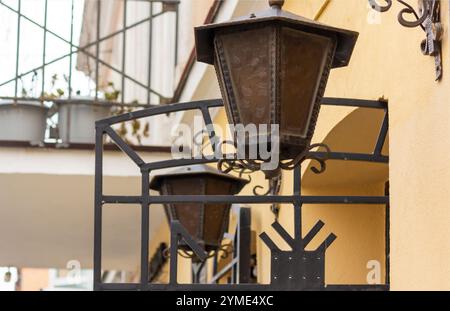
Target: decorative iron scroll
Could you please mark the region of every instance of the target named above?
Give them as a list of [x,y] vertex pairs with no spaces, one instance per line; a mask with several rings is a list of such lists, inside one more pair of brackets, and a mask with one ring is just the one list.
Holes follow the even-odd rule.
[[[319,163],[319,168],[313,166],[311,169],[315,174],[322,174],[326,169],[326,164],[327,156],[331,151],[329,147],[325,144],[322,143],[318,144],[312,144],[299,154],[293,159],[286,161],[279,161],[279,169],[287,170],[293,170],[306,160],[313,160]],[[232,171],[239,173],[240,175],[253,172],[261,171],[261,165],[265,161],[249,159],[239,159],[235,158],[233,159],[221,159],[218,163],[218,169],[224,173],[228,173]],[[325,151],[325,157],[317,156],[312,150],[322,147]],[[281,172],[278,170],[270,172],[264,172],[274,179]]]
[[[410,28],[421,27],[426,34],[426,38],[422,41],[420,46],[423,54],[435,57],[435,63],[436,81],[439,81],[442,77],[442,60],[441,45],[443,30],[440,13],[440,0],[418,0],[419,6],[418,12],[409,4],[402,0],[396,0],[400,3],[405,6],[398,14],[398,21],[402,26]],[[391,0],[382,0],[385,4],[381,5],[377,2],[380,0],[368,0],[373,9],[379,12],[386,12],[392,7],[393,1]],[[404,16],[409,15],[415,19],[409,20]]]
[[[200,101],[160,106],[136,111],[102,120],[96,122],[95,173],[94,260],[94,290],[219,290],[259,290],[263,291],[278,290],[388,290],[390,285],[343,285],[326,283],[324,267],[326,259],[326,250],[337,237],[331,233],[316,250],[306,252],[305,248],[321,229],[325,225],[320,221],[303,237],[302,232],[302,205],[307,204],[353,204],[388,205],[389,196],[309,196],[301,194],[301,167],[296,167],[293,172],[293,195],[281,195],[274,191],[269,195],[150,195],[149,177],[151,172],[163,169],[198,164],[217,163],[220,159],[203,158],[173,159],[154,162],[145,162],[113,129],[113,125],[137,119],[186,110],[196,110],[202,113],[205,125],[212,129],[209,133],[209,140],[217,140],[209,109],[223,106],[221,99]],[[250,246],[250,209],[243,208],[240,220],[241,227],[237,245],[233,249],[233,255],[231,266],[239,264],[238,271],[247,271],[247,276],[229,284],[215,284],[223,276],[226,270],[216,272],[209,284],[178,284],[177,279],[178,244],[182,240],[188,245],[200,264],[206,261],[208,254],[189,234],[182,224],[176,221],[171,222],[170,261],[170,280],[168,284],[158,284],[149,282],[149,271],[150,207],[156,204],[181,203],[221,203],[258,206],[270,204],[288,204],[294,208],[294,233],[292,237],[277,220],[272,226],[291,247],[291,251],[281,251],[264,231],[260,237],[271,250],[271,284],[246,283],[250,266],[250,254],[243,249]],[[105,204],[139,204],[141,208],[140,283],[102,283],[102,211]],[[129,157],[141,171],[141,194],[133,196],[107,195],[103,194],[103,147],[105,134]],[[331,160],[350,161],[358,161],[388,164],[389,158],[381,153],[388,134],[388,124],[387,103],[383,101],[331,98],[324,98],[321,105],[342,106],[349,106],[382,110],[386,113],[372,153],[360,153],[317,151],[309,151],[317,158],[327,157]],[[270,187],[274,190],[279,187],[275,183]],[[389,265],[389,256],[386,252],[386,261]]]

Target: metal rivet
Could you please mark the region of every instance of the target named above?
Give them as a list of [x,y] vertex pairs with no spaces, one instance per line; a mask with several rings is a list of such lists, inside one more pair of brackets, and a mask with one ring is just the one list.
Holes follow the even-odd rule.
[[292,257],[289,257],[289,260],[292,260]]
[[315,278],[320,279],[322,278],[319,276]]
[[290,279],[293,279],[293,277],[291,276],[287,277]]
[[272,277],[276,280],[277,278],[277,276]]
[[304,280],[306,280],[306,277],[304,276],[301,278]]
[[274,257],[274,260],[278,260],[278,257]]

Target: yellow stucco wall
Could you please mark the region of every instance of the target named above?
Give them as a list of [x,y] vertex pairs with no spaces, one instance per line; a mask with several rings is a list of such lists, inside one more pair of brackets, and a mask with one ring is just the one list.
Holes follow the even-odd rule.
[[[360,167],[356,170],[340,171],[336,177],[354,175],[345,184],[330,183],[334,176],[328,176],[326,186],[319,187],[307,169],[308,165],[303,165],[303,193],[327,195],[337,194],[371,194],[384,195],[384,182],[389,179],[391,200],[390,217],[390,228],[391,290],[427,290],[431,289],[450,290],[450,199],[449,195],[450,181],[450,133],[449,72],[450,68],[448,43],[449,1],[441,1],[442,21],[444,28],[443,51],[443,62],[444,76],[440,82],[434,82],[434,59],[421,53],[419,45],[424,36],[422,29],[406,29],[397,22],[397,14],[402,7],[396,2],[390,11],[381,15],[379,24],[372,24],[367,21],[374,16],[365,0],[287,0],[284,9],[310,18],[315,17],[324,3],[328,2],[318,21],[334,26],[358,31],[360,35],[349,67],[332,71],[325,96],[370,99],[383,97],[389,101],[389,116],[390,122],[389,143],[385,151],[390,157],[389,170]],[[339,237],[327,252],[327,283],[351,283],[363,284],[368,271],[365,265],[368,260],[379,260],[384,274],[384,209],[379,206],[305,206],[303,212],[303,235],[319,218],[327,224],[317,241],[321,241],[331,230]],[[348,146],[360,145],[361,141],[352,142],[352,125],[346,118],[357,110],[353,108],[322,107],[314,139],[315,143],[327,140],[339,124],[345,123],[348,127]],[[274,219],[267,206],[253,207],[253,229],[257,231],[268,230],[270,235],[275,236],[269,228]],[[268,249],[259,242],[258,247],[258,277],[263,284],[269,282],[270,264]],[[281,206],[280,222],[292,231],[292,207]],[[211,98],[213,89],[220,98],[215,79],[211,81],[209,88],[196,90],[195,98]],[[290,171],[284,174],[283,193],[289,193],[292,189]],[[215,124],[226,124],[226,118],[223,111],[216,115]],[[253,178],[255,184],[264,183],[263,178]],[[337,141],[330,138],[331,143]],[[252,190],[248,187],[244,192]]]
[[[425,34],[419,29],[405,29],[398,24],[396,16],[402,6],[396,2],[390,12],[384,13],[381,17],[381,24],[368,24],[367,18],[370,11],[365,0],[332,0],[320,18],[321,22],[358,31],[360,35],[350,67],[333,71],[327,89],[327,96],[366,98],[375,99],[382,96],[389,100],[390,130],[389,134],[391,213],[391,286],[392,290],[403,289],[450,289],[450,229],[449,225],[450,215],[448,189],[450,185],[449,151],[450,145],[450,125],[447,119],[450,115],[449,94],[449,76],[448,23],[449,1],[441,1],[442,21],[444,27],[443,52],[444,75],[441,82],[434,82],[434,58],[421,55],[419,45]],[[285,8],[295,13],[311,12],[311,6],[316,6],[318,1],[288,0]]]
[[[349,67],[332,71],[325,96],[373,99],[383,97],[389,100],[390,127],[389,140],[390,169],[389,173],[391,200],[390,224],[391,232],[391,286],[392,290],[405,289],[450,289],[450,229],[449,225],[450,215],[448,189],[450,185],[449,153],[450,139],[450,127],[447,118],[450,114],[448,68],[449,64],[448,39],[448,1],[442,1],[442,21],[444,26],[443,55],[444,76],[440,82],[434,82],[434,58],[421,55],[419,45],[425,34],[419,29],[407,29],[399,25],[396,16],[401,7],[396,3],[390,11],[379,16],[381,24],[369,24],[368,20],[373,14],[364,0],[330,0],[318,21],[331,25],[358,31],[360,35],[352,60]],[[337,272],[340,265],[339,260],[348,261],[342,254],[337,254],[339,243],[336,239],[336,245],[327,252],[331,262],[335,262],[335,272],[327,265],[328,282],[341,281],[361,282],[365,267],[350,265],[355,274]],[[322,141],[339,121],[354,110],[323,107],[314,140]],[[370,247],[361,247],[359,262],[366,258],[379,256],[383,248],[381,229],[384,212],[380,208],[375,223],[369,213],[361,216],[371,228],[381,234],[377,242],[370,238]],[[284,9],[310,18],[314,17],[326,1],[288,0]],[[304,208],[305,227],[311,227],[313,217],[312,208]],[[291,210],[283,208],[281,214],[281,221],[289,222]],[[272,220],[259,216],[261,225],[268,226]],[[381,184],[373,184],[373,189],[378,188],[379,194],[384,193]],[[322,213],[331,226],[334,219]],[[223,122],[223,114],[216,119],[217,123]],[[283,189],[290,189],[290,185],[285,184]],[[263,278],[267,280],[267,273],[262,273]],[[271,217],[270,213],[265,212],[267,218]],[[347,186],[346,190],[351,192],[351,187]],[[263,266],[269,265],[264,259]]]

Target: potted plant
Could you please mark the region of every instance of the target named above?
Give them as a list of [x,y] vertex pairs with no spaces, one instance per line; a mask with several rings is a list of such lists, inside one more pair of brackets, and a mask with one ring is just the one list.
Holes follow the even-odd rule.
[[[79,91],[76,92],[77,95],[69,100],[60,100],[59,98],[65,94],[60,91],[53,94],[59,97],[53,100],[59,107],[59,115],[58,120],[59,136],[63,144],[72,144],[76,143],[87,144],[95,144],[95,121],[114,115],[118,115],[133,111],[134,107],[133,104],[138,104],[137,100],[133,101],[131,106],[114,106],[121,93],[115,86],[113,82],[109,82],[105,88],[101,90],[101,93],[96,102],[94,97],[86,96],[81,96]],[[147,121],[143,125],[140,120],[133,120],[130,124],[122,123],[115,129],[122,138],[129,144],[141,144],[143,138],[149,136],[149,125]]]
[[[27,100],[26,98],[31,96],[34,93],[37,79],[37,73],[34,71],[31,82],[32,82],[31,88],[27,89],[23,86],[21,96],[24,100],[14,99],[0,101],[0,141],[18,141],[29,142],[34,145],[38,145],[42,144],[45,138],[45,133],[47,126],[47,116],[49,108],[44,105],[43,101],[33,100]],[[24,85],[23,80],[21,85]]]
[[[91,144],[95,143],[95,121],[105,118],[111,115],[111,106],[106,103],[116,101],[121,92],[115,89],[112,82],[107,85],[113,90],[109,92],[103,91],[104,98],[99,97],[96,101],[93,96],[81,96],[78,90],[75,95],[69,99],[61,99],[65,94],[64,90],[56,88],[56,91],[46,95],[55,103],[58,109],[58,136],[61,140],[61,143],[65,145],[70,144]],[[58,78],[55,74],[52,84],[54,87]],[[68,78],[64,75],[64,80],[68,83]]]
[[[142,145],[142,140],[150,136],[150,125],[148,122],[137,119],[133,119],[129,125],[125,122],[120,123],[115,129],[120,137],[129,145]],[[132,112],[135,108],[132,104],[138,104],[138,100],[134,100],[130,106],[121,106],[117,107],[113,112],[114,115],[120,115],[126,113]]]

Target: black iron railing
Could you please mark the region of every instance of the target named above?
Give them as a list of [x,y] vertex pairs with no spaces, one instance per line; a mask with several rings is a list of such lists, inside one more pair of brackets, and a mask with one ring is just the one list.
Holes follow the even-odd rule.
[[[154,196],[149,193],[149,177],[151,172],[156,170],[195,164],[214,163],[220,159],[176,159],[147,163],[115,133],[111,126],[117,123],[185,110],[197,110],[202,114],[211,142],[217,138],[214,129],[210,112],[211,108],[222,107],[222,100],[205,100],[150,108],[102,120],[96,123],[95,206],[94,269],[94,289],[99,290],[271,290],[388,290],[390,285],[341,285],[325,284],[324,266],[326,250],[337,236],[330,234],[316,251],[308,251],[304,249],[324,225],[321,220],[302,238],[302,204],[357,204],[384,205],[388,208],[389,196],[307,196],[301,194],[301,167],[296,168],[293,175],[293,195],[247,196],[242,195],[236,196],[178,195]],[[292,238],[277,221],[272,226],[291,247],[293,251],[281,251],[265,232],[259,236],[271,251],[271,284],[244,284],[246,277],[233,279],[234,284],[177,284],[177,257],[178,243],[182,238],[200,259],[206,259],[206,253],[189,235],[180,223],[175,221],[170,224],[171,237],[170,246],[170,280],[168,284],[155,284],[149,283],[148,267],[149,261],[149,209],[151,205],[178,202],[256,204],[288,203],[294,207],[294,234]],[[104,204],[141,204],[141,223],[140,282],[131,284],[105,284],[101,283],[102,265],[102,210]],[[103,191],[103,144],[105,135],[109,136],[112,140],[139,168],[142,174],[141,185],[141,195],[131,196],[106,195]],[[350,99],[324,98],[322,105],[349,106],[384,110],[385,114],[373,152],[369,154],[341,152],[332,152],[328,158],[335,160],[348,161],[358,161],[388,164],[390,158],[380,153],[388,135],[388,107],[386,102]],[[244,233],[234,247],[237,251],[227,269],[245,270],[244,265],[248,265],[248,233]],[[229,270],[217,271],[211,282],[215,283]],[[389,266],[389,238],[387,234],[386,239],[386,265]],[[249,215],[241,216],[240,221],[245,223],[249,221]]]

